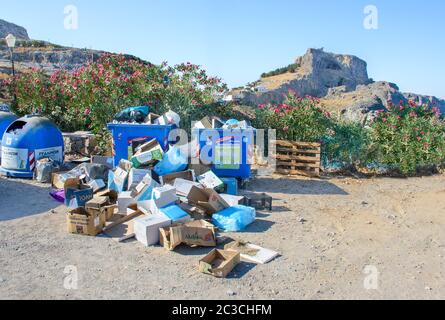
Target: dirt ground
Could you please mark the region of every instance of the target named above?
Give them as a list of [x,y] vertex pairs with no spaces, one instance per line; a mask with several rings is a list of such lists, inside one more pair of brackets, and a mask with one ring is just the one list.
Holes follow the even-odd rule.
[[[278,251],[282,256],[267,265],[240,264],[228,279],[218,279],[199,273],[197,269],[198,260],[211,249],[194,249],[182,247],[175,252],[167,252],[161,247],[146,248],[134,241],[120,245],[105,237],[92,238],[67,234],[65,230],[65,208],[50,199],[48,186],[29,181],[0,178],[0,299],[258,299],[445,299],[445,175],[424,178],[400,179],[383,178],[362,180],[349,178],[308,180],[278,177],[258,178],[248,188],[257,192],[266,192],[274,197],[274,211],[258,211],[258,219],[246,232],[230,235]],[[78,274],[78,289],[65,290],[66,266],[76,266]],[[376,278],[379,287],[363,285]]]

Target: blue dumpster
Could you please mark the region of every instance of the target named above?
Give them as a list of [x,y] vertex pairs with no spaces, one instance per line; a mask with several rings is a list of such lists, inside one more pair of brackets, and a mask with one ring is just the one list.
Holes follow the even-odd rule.
[[0,173],[8,176],[22,178],[32,178],[37,160],[44,158],[50,158],[56,161],[63,162],[64,158],[64,143],[62,134],[55,124],[48,119],[37,115],[26,116],[15,121],[7,128],[3,136],[2,143],[2,155]]
[[176,125],[154,125],[132,124],[108,124],[108,129],[112,132],[113,140],[113,146],[114,164],[117,168],[121,159],[129,160],[132,157],[134,149],[139,145],[151,140],[156,139],[164,150],[165,151],[168,149],[169,141],[168,142],[170,132],[174,129],[176,129]]
[[[4,133],[9,125],[17,119],[18,117],[13,114],[9,112],[6,112],[0,111],[0,160],[1,158],[1,154],[2,138]],[[0,163],[1,165],[1,161]]]
[[212,171],[220,177],[231,177],[241,179],[249,179],[251,176],[251,168],[253,156],[255,132],[255,129],[194,129],[193,132],[194,139],[198,139],[199,143],[201,161],[206,162],[211,162],[213,166]]

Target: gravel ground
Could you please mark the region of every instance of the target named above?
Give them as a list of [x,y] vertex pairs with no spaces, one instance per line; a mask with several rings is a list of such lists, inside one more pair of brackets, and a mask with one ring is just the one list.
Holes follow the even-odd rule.
[[[181,247],[176,252],[167,252],[161,247],[146,248],[134,241],[118,244],[105,237],[94,238],[67,234],[65,230],[65,208],[50,200],[48,186],[29,181],[0,178],[0,299],[445,299],[445,293],[445,175],[423,178],[401,179],[382,178],[361,180],[348,178],[308,180],[274,177],[257,179],[248,188],[253,191],[266,192],[274,197],[274,212],[258,212],[258,220],[245,232],[227,235],[245,240],[280,252],[281,257],[266,265],[240,264],[227,279],[218,279],[199,273],[197,269],[198,260],[211,249]],[[71,290],[65,289],[67,266],[76,266],[78,273],[78,288]],[[364,288],[369,279],[377,279],[377,287]],[[365,270],[378,272],[377,276],[365,274]]]

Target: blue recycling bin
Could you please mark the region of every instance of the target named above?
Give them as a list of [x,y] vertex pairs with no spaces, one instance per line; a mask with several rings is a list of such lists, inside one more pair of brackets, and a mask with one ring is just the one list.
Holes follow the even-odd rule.
[[49,158],[55,161],[63,162],[64,158],[64,143],[62,134],[58,127],[48,119],[44,117],[36,115],[30,115],[19,119],[10,124],[3,135],[2,144],[2,152],[0,173],[11,177],[26,178],[32,178],[37,161],[43,158]]
[[11,123],[18,119],[18,117],[13,114],[9,112],[6,112],[0,111],[0,160],[1,158],[1,154],[2,138],[4,133]]
[[218,177],[231,177],[241,179],[249,179],[251,176],[251,168],[253,161],[255,129],[251,128],[249,129],[194,129],[193,132],[194,139],[199,141],[199,153],[202,162],[212,162],[212,170]]
[[113,148],[114,164],[116,168],[122,159],[129,160],[132,156],[132,151],[136,144],[141,144],[151,140],[156,139],[163,149],[166,151],[169,145],[169,135],[172,130],[176,129],[176,125],[155,125],[133,124],[108,124],[108,129],[112,132],[113,140]]

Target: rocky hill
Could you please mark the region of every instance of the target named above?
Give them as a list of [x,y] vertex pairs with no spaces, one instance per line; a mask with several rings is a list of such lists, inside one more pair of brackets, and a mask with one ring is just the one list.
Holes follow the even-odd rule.
[[1,19],[0,20],[0,39],[1,39],[5,38],[8,34],[12,34],[18,38],[19,39],[25,40],[29,40],[29,38],[28,33],[26,29],[22,27],[6,21]]
[[434,97],[401,92],[396,84],[385,82],[375,82],[368,77],[366,62],[354,56],[329,53],[321,49],[309,49],[304,56],[298,57],[295,62],[295,68],[290,72],[285,72],[281,74],[265,77],[244,88],[233,90],[232,94],[241,104],[254,105],[269,103],[282,103],[285,98],[285,94],[292,91],[301,96],[309,95],[321,98],[323,102],[329,110],[341,114],[347,119],[360,121],[379,110],[386,108],[389,100],[397,105],[400,101],[412,100],[438,107],[445,114],[445,101]]
[[[25,72],[32,68],[36,68],[41,69],[48,73],[52,73],[55,71],[60,69],[73,70],[87,63],[98,59],[103,52],[99,51],[61,47],[46,43],[31,41],[26,42],[21,42],[21,46],[16,48],[14,51],[14,59],[16,63],[16,72]],[[0,45],[0,75],[10,75],[12,72],[11,67],[10,54],[8,49],[5,45]]]
[[[26,72],[34,68],[40,69],[49,74],[51,74],[58,70],[62,69],[71,71],[85,65],[90,62],[95,61],[106,52],[94,50],[64,47],[43,41],[34,40],[30,40],[26,29],[4,21],[0,19],[0,80],[11,76],[12,72],[10,57],[10,53],[3,36],[12,33],[18,38],[17,46],[14,50],[15,69],[17,73],[21,73]],[[0,103],[8,100],[4,88],[0,85]],[[125,55],[129,59],[134,59],[141,60],[133,56]]]

